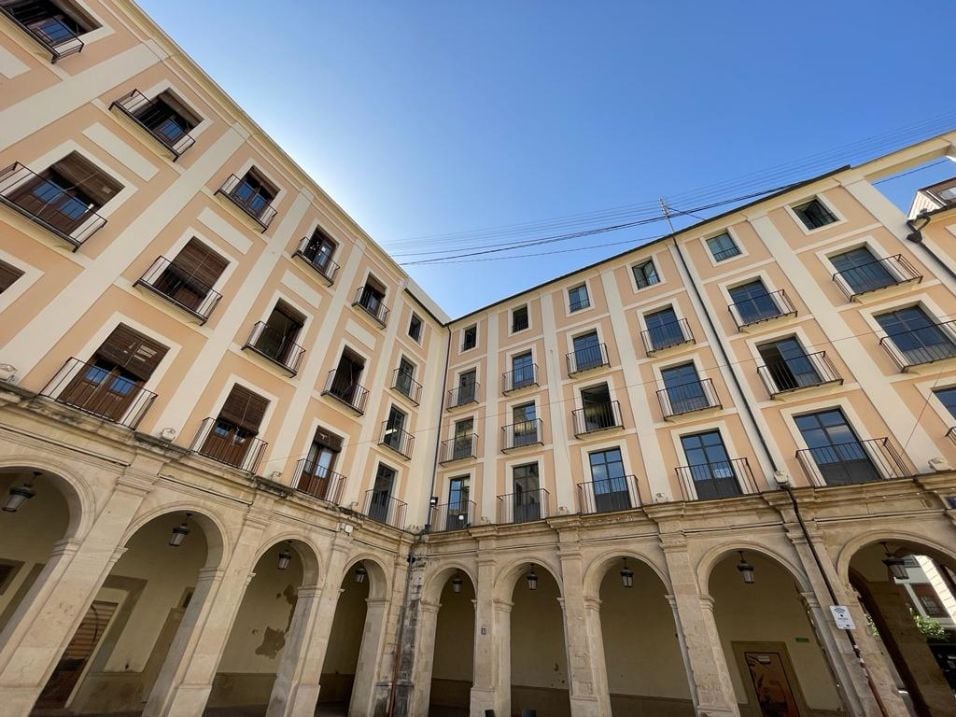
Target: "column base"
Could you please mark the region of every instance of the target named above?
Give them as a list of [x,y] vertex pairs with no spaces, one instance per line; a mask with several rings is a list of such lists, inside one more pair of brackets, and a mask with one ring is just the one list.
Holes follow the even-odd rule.
[[737,707],[716,706],[698,705],[695,711],[696,717],[740,717],[740,713]]
[[496,709],[496,691],[492,688],[486,688],[472,687],[470,691],[470,706],[469,713],[470,717],[484,717],[486,710],[492,710]]
[[570,696],[570,700],[571,713],[572,717],[609,717],[609,715],[602,714],[600,701],[595,696],[581,697]]
[[158,705],[153,706],[148,702],[141,717],[195,717],[203,714],[212,688],[212,684],[206,685],[181,686],[174,689],[173,693],[164,708]]
[[16,688],[4,687],[2,690],[2,701],[0,701],[0,717],[28,717],[42,689],[33,687],[24,687]]
[[317,704],[320,691],[320,685],[308,685],[300,684],[291,690],[287,700],[281,702],[277,700],[271,700],[265,717],[313,717]]

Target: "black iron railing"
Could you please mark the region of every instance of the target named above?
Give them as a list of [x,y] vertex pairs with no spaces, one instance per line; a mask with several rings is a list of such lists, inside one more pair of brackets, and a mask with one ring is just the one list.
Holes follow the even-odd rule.
[[956,357],[956,320],[955,320],[906,331],[896,332],[881,339],[880,344],[888,353],[901,370],[920,365],[931,363]]
[[257,437],[223,422],[214,416],[204,419],[190,447],[192,451],[216,461],[255,474],[268,444]]
[[623,427],[619,401],[614,400],[601,403],[597,403],[572,411],[573,424],[576,437],[594,433]]
[[952,442],[956,443],[956,426],[949,428],[945,436],[950,439]]
[[569,376],[573,376],[588,371],[604,367],[609,366],[609,362],[606,344],[600,343],[573,351],[566,355],[567,367]]
[[541,419],[534,419],[503,426],[502,450],[504,452],[529,446],[543,444],[543,439]]
[[375,320],[384,328],[387,324],[390,309],[383,302],[379,294],[367,286],[360,286],[357,291],[352,305],[361,309]]
[[913,470],[891,444],[888,438],[878,438],[848,442],[798,450],[796,456],[812,484],[819,486],[852,484],[904,477],[913,474]]
[[303,237],[293,255],[300,257],[305,261],[323,278],[330,284],[333,283],[340,266],[327,255],[318,251],[314,251],[310,250],[311,237]]
[[474,433],[468,433],[451,438],[441,442],[439,449],[439,463],[443,464],[461,460],[471,459],[477,457],[477,447],[478,435]]
[[676,470],[684,500],[704,500],[737,497],[746,493],[756,493],[757,491],[749,464],[745,457],[679,467]]
[[641,332],[645,351],[649,356],[665,350],[688,344],[693,344],[695,340],[687,319],[678,319],[678,320],[654,326]]
[[742,254],[740,250],[736,245],[718,251],[711,254],[715,262],[719,262]]
[[108,221],[98,214],[86,203],[52,181],[44,178],[19,163],[15,163],[0,172],[0,203],[21,214],[68,243],[74,251],[105,225]]
[[329,395],[343,403],[360,414],[364,414],[369,393],[367,389],[348,378],[346,373],[339,374],[337,369],[333,369],[329,374],[322,395]]
[[578,484],[580,507],[581,513],[600,513],[627,510],[641,506],[641,502],[635,475],[625,475],[617,477],[599,480]]
[[416,405],[419,405],[422,389],[422,385],[418,382],[414,380],[410,372],[398,368],[393,371],[393,377],[392,388],[408,398]]
[[406,503],[390,496],[388,492],[373,489],[366,491],[363,514],[374,521],[400,529],[404,528],[407,507]]
[[382,427],[379,444],[389,448],[398,454],[405,458],[410,458],[411,453],[414,443],[415,436],[404,429],[394,426],[387,420],[382,422]]
[[784,317],[795,316],[798,312],[783,289],[742,300],[728,306],[729,310],[738,329],[744,328],[775,319]]
[[663,416],[666,419],[710,409],[717,409],[722,408],[711,378],[705,378],[684,384],[667,387],[656,392]]
[[191,275],[189,267],[181,266],[161,256],[156,259],[150,267],[135,283],[153,291],[199,319],[200,323],[205,323],[223,296],[210,286]]
[[84,412],[129,428],[135,429],[156,398],[156,394],[143,388],[141,381],[125,377],[116,369],[111,370],[71,357],[39,393]]
[[138,90],[134,89],[129,93],[111,104],[111,108],[116,108],[141,127],[171,152],[175,161],[186,151],[195,144],[195,139],[170,118],[155,127],[151,127],[144,123],[142,116],[158,103],[156,99],[150,100]]
[[305,457],[297,462],[292,486],[296,490],[332,504],[338,504],[346,481],[346,477],[327,468]]
[[847,298],[851,300],[860,295],[897,285],[920,282],[922,277],[907,259],[900,254],[882,259],[876,260],[834,273],[832,278]]
[[808,388],[844,382],[825,352],[820,352],[785,358],[756,367],[772,399],[779,395]]
[[243,348],[247,348],[277,364],[287,371],[292,375],[296,374],[305,351],[304,347],[294,342],[288,335],[264,322],[256,322]]
[[13,8],[11,3],[0,3],[0,13],[6,16],[45,48],[51,55],[51,59],[54,64],[65,57],[81,52],[84,47],[84,43],[74,31],[60,20],[53,18],[29,23],[19,18]]
[[475,501],[459,501],[461,502],[437,505],[431,508],[430,521],[430,531],[435,532],[444,532],[464,529],[473,525],[476,508]]
[[520,523],[529,522],[549,517],[549,507],[550,495],[547,490],[541,488],[497,496],[498,518],[498,523]]
[[479,385],[477,381],[476,382],[464,384],[452,389],[448,390],[447,406],[445,410],[448,410],[469,404],[477,402],[478,398]]
[[502,391],[504,395],[539,385],[538,376],[538,368],[537,364],[531,364],[502,374],[502,383],[503,387]]
[[262,231],[267,230],[278,211],[270,204],[271,200],[267,201],[263,195],[253,192],[248,192],[246,197],[240,192],[240,188],[245,186],[242,179],[235,175],[230,175],[217,192],[227,198],[246,214],[258,223]]

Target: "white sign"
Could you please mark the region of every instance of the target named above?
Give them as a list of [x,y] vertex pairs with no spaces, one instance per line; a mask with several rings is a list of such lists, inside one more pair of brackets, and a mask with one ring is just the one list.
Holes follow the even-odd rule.
[[843,630],[851,630],[855,629],[855,624],[849,610],[846,606],[836,605],[830,606],[830,610],[833,616],[836,627]]

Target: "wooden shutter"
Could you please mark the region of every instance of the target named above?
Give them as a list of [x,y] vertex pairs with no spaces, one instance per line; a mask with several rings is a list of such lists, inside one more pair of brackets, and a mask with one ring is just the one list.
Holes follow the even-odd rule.
[[242,428],[253,433],[257,432],[268,404],[268,400],[239,385],[234,385],[219,414],[220,418],[229,421]]
[[340,452],[342,447],[342,438],[319,427],[316,431],[314,438],[314,442],[334,452]]
[[75,189],[90,197],[97,208],[101,207],[116,195],[124,186],[110,177],[88,160],[76,152],[72,153],[55,163],[50,169],[67,182],[65,189]]
[[174,259],[172,263],[183,272],[209,288],[213,286],[228,265],[228,261],[210,249],[197,239],[193,237]]
[[123,324],[119,324],[113,331],[104,343],[96,352],[97,358],[110,362],[123,369],[142,381],[148,380],[167,352],[168,348]]
[[5,291],[24,273],[4,262],[0,261],[0,293]]

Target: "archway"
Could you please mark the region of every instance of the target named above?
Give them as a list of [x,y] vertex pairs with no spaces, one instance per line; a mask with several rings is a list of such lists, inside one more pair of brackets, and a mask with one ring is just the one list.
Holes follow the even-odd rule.
[[951,556],[936,548],[908,540],[890,539],[866,544],[853,554],[849,564],[849,579],[868,618],[868,624],[862,627],[877,639],[894,668],[897,686],[919,716],[933,717],[956,714],[956,563]]
[[438,604],[423,608],[438,610],[434,636],[434,653],[430,686],[429,717],[456,717],[469,714],[470,694],[473,681],[474,642],[475,622],[475,589],[471,579],[465,571],[454,569],[446,572]]
[[694,707],[672,609],[667,599],[665,585],[655,571],[645,562],[631,558],[617,557],[603,562],[599,574],[603,574],[599,589],[601,628],[612,715],[653,714],[694,715]]
[[774,559],[759,551],[753,549],[726,553],[714,566],[709,577],[709,593],[713,600],[715,620],[742,716],[760,717],[766,715],[794,717],[818,713],[843,714],[844,708],[825,655],[820,645],[801,593],[801,586],[791,572]]

